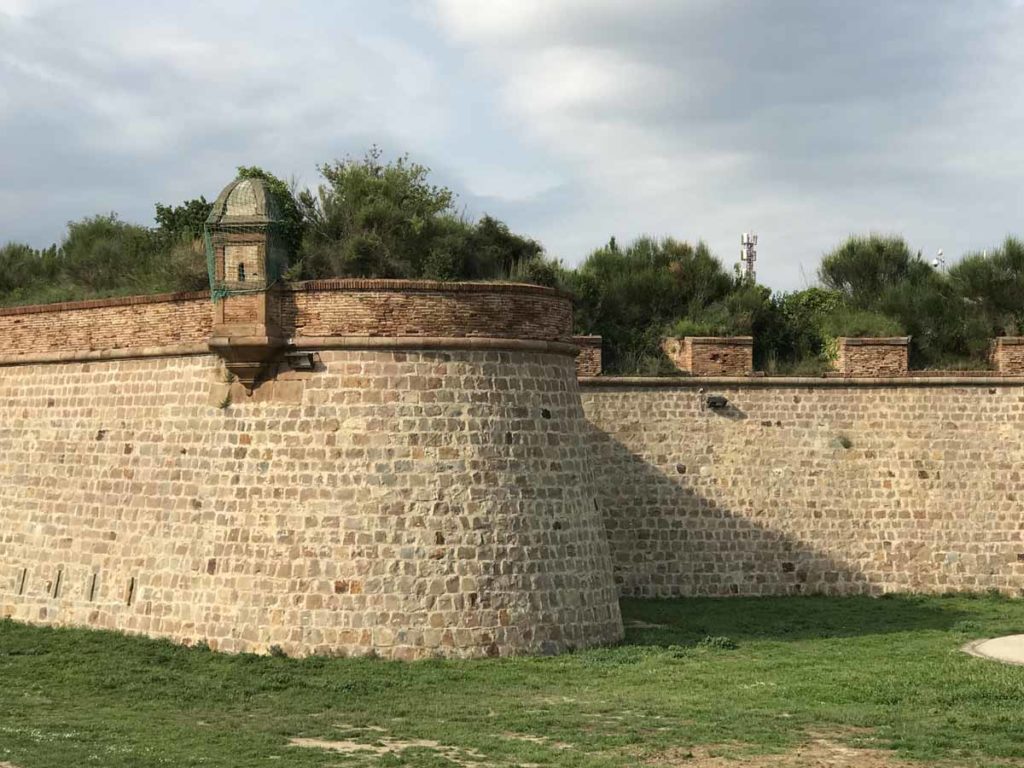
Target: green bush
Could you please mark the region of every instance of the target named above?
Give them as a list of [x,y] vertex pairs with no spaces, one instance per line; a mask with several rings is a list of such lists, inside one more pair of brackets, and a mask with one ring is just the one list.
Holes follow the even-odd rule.
[[302,276],[309,278],[344,276],[435,279],[440,280],[515,279],[552,284],[559,282],[559,267],[545,258],[542,246],[535,241],[512,233],[505,224],[487,215],[474,224],[457,215],[454,193],[446,187],[430,184],[429,169],[404,157],[384,163],[381,151],[374,146],[361,160],[347,159],[323,165],[319,169],[325,183],[297,195],[305,230],[299,252]]
[[626,374],[667,372],[672,369],[659,347],[668,326],[686,317],[694,318],[714,303],[725,299],[737,283],[702,242],[695,246],[671,239],[657,240],[642,236],[624,249],[613,239],[605,246],[596,250],[576,269],[565,274],[565,284],[576,297],[576,332],[601,335],[605,340],[605,371]]
[[904,335],[904,328],[900,323],[892,318],[877,312],[840,307],[824,317],[821,326],[823,333],[829,337],[891,337]]

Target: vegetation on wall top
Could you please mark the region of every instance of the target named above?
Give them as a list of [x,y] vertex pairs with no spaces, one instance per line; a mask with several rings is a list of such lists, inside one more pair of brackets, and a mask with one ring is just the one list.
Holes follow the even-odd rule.
[[[538,241],[512,232],[506,224],[486,214],[473,222],[458,213],[454,191],[431,182],[429,169],[403,156],[388,162],[375,146],[361,158],[337,160],[320,166],[321,184],[304,191],[259,167],[239,167],[238,176],[266,181],[283,216],[291,266],[285,277],[290,280],[346,276],[456,280],[515,280],[565,288],[576,297],[576,331],[604,337],[605,369],[613,373],[658,373],[670,367],[659,346],[663,335],[754,335],[755,365],[772,373],[810,373],[824,369],[836,336],[911,335],[911,367],[983,367],[991,336],[1024,334],[1024,243],[1011,237],[991,252],[969,254],[947,271],[933,268],[899,236],[853,236],[823,256],[818,272],[820,285],[789,293],[775,293],[727,270],[704,243],[642,237],[623,247],[613,238],[571,269],[548,257]],[[124,222],[111,213],[70,222],[62,242],[41,250],[13,242],[0,247],[0,305],[43,303],[128,294],[196,290],[208,286],[201,234],[212,204],[203,196],[177,205],[156,204],[154,228]]]

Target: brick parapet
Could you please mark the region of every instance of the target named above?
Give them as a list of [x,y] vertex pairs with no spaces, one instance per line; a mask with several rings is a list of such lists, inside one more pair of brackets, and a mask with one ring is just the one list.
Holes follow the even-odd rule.
[[999,372],[1010,375],[1024,375],[1024,337],[999,337],[992,340],[990,351],[990,359],[992,363]]
[[600,376],[603,370],[602,349],[602,337],[597,335],[577,335],[572,338],[573,343],[579,348],[576,357],[577,376],[581,377]]
[[[496,338],[571,343],[572,309],[570,297],[558,291],[538,286],[507,283],[446,283],[425,281],[327,280],[278,286],[271,308],[287,337],[365,337]],[[0,309],[0,337],[4,341],[0,354],[5,360],[36,359],[40,354],[49,356],[206,343],[213,328],[213,311],[208,292],[126,297]]]
[[679,370],[694,376],[710,376],[749,375],[753,373],[753,338],[749,336],[738,336],[734,337],[684,337],[680,338],[668,337],[662,339],[662,349],[671,361]]
[[834,365],[838,373],[843,376],[858,377],[901,376],[909,373],[909,349],[910,337],[883,337],[863,338],[841,337],[837,340],[837,355]]

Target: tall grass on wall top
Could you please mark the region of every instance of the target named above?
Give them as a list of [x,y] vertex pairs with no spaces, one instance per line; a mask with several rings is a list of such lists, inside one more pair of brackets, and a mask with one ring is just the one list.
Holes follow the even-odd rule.
[[822,332],[824,340],[824,357],[829,361],[835,361],[839,356],[838,339],[842,337],[855,338],[882,338],[906,335],[903,326],[892,318],[873,311],[843,307],[836,310],[830,315],[824,318],[822,325]]

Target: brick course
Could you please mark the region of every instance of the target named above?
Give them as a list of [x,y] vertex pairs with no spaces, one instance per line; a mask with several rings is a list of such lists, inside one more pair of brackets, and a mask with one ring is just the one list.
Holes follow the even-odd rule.
[[[558,291],[531,285],[491,283],[443,283],[422,281],[350,280],[325,280],[279,286],[272,307],[284,333],[289,336],[365,336],[482,337],[571,342],[572,308],[570,299]],[[38,306],[0,308],[0,331],[4,356],[149,347],[188,343],[205,343],[210,336],[213,314],[208,292],[107,299]],[[241,314],[230,319],[243,323],[252,319],[254,309],[236,301],[234,306]]]
[[572,302],[565,294],[537,286],[485,283],[440,283],[427,281],[345,280],[326,280],[295,284],[278,292],[280,326],[295,335],[316,337],[345,335],[364,336],[451,336],[509,338],[570,342],[572,334]]
[[212,326],[211,303],[207,292],[128,297],[47,305],[0,308],[0,337],[3,341],[1,352],[6,356],[59,352],[136,348],[189,343],[206,342]]

